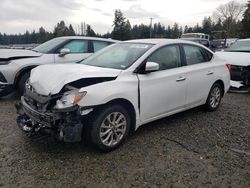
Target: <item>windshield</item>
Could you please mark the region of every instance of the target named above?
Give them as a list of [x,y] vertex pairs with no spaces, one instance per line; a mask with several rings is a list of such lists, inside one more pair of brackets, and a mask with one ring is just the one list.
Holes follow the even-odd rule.
[[108,47],[94,54],[82,62],[83,64],[100,67],[109,68],[120,69],[124,70],[130,66],[140,57],[149,49],[153,46],[152,44],[132,43],[122,43],[118,44],[115,44]]
[[60,38],[56,38],[51,40],[50,40],[40,45],[33,49],[33,51],[36,51],[42,53],[49,53],[49,52],[60,44],[67,40],[67,39]]
[[250,41],[239,41],[235,42],[235,43],[225,50],[225,51],[232,52],[250,52]]

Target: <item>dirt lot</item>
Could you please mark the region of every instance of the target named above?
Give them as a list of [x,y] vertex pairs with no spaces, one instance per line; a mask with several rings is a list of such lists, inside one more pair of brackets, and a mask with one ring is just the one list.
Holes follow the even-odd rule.
[[0,124],[1,128],[0,135],[0,187],[67,187],[71,186],[80,187],[199,187],[250,187],[250,94],[228,94],[223,100],[221,107],[215,112],[207,112],[198,108],[169,117],[142,127],[134,134],[130,136],[124,145],[116,151],[107,154],[99,153],[82,143],[76,144],[65,144],[47,140],[32,142],[21,133],[16,126],[15,121],[16,114],[13,106],[18,97],[7,99],[0,99]]

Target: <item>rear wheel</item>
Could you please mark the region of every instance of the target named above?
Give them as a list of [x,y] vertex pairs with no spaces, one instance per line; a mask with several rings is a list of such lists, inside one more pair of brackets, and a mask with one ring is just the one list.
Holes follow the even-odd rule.
[[99,149],[106,152],[111,151],[115,149],[122,144],[128,135],[130,127],[131,121],[131,119],[127,110],[123,107],[119,105],[110,105],[105,107],[96,114],[92,119],[89,126],[90,131],[89,131],[91,142]]
[[223,93],[222,93],[223,91],[221,85],[217,83],[215,83],[212,87],[210,91],[205,105],[206,107],[209,111],[213,111],[217,109],[219,107]]
[[23,95],[25,91],[25,87],[26,83],[30,76],[30,72],[26,72],[26,73],[22,75],[18,83],[18,88],[21,95]]

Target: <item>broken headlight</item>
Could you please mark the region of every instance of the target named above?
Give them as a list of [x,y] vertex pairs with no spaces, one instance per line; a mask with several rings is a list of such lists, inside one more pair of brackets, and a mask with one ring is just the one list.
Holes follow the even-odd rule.
[[87,93],[86,91],[80,92],[78,90],[76,91],[69,91],[64,94],[59,100],[57,100],[55,108],[58,109],[62,109],[71,107],[76,105]]

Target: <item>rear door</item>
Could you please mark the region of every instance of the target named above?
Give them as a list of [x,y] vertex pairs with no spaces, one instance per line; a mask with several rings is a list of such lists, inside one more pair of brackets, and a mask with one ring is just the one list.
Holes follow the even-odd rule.
[[204,48],[200,47],[201,46],[183,44],[183,46],[184,56],[186,60],[187,86],[187,91],[186,106],[189,107],[204,103],[205,102],[208,95],[210,89],[215,79],[214,68],[214,64],[211,60],[213,56],[213,54]]
[[181,60],[180,49],[178,45],[172,45],[163,47],[155,51],[147,60],[147,62],[154,62],[159,64],[160,70],[153,72],[145,74],[138,74],[140,85],[140,117],[143,122],[153,119],[173,111],[176,111],[183,108],[185,104],[186,88],[186,75],[185,71],[181,65]]

